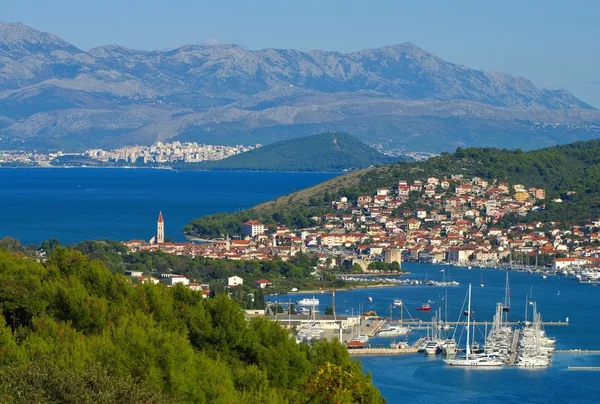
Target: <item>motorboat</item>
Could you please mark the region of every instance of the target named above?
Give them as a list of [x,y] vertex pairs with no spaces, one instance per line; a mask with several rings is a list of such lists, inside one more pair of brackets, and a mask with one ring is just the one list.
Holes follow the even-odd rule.
[[435,341],[428,341],[424,347],[424,351],[426,355],[435,355],[439,353],[441,349],[439,343]]
[[297,305],[302,306],[318,306],[320,302],[319,303],[319,299],[312,297],[314,298],[305,298],[298,301],[297,300]]
[[457,351],[457,344],[455,340],[453,339],[446,339],[441,343],[442,353],[446,356],[452,356],[456,355]]
[[401,307],[403,304],[401,300],[399,299],[395,299],[393,302],[394,307]]
[[424,303],[419,307],[415,309],[418,311],[424,311],[428,312],[431,311],[431,305],[428,303]]
[[394,326],[386,322],[381,328],[378,333],[377,335],[380,336],[384,337],[389,336],[400,336],[408,334],[408,331],[409,333],[411,329],[410,327],[398,326]]

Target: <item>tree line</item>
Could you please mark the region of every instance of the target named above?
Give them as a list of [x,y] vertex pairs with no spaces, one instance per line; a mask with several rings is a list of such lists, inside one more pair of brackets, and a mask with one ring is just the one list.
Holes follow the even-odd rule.
[[351,360],[342,344],[331,342],[317,342],[311,346],[296,344],[287,331],[274,322],[263,319],[246,320],[240,306],[224,293],[207,300],[199,293],[180,286],[169,288],[162,285],[134,284],[124,276],[112,272],[102,260],[91,258],[76,249],[54,246],[42,263],[8,247],[0,247],[0,401],[20,403],[234,403],[319,403],[340,402],[375,403],[383,401],[379,392],[371,383],[370,377],[362,373],[359,363]]

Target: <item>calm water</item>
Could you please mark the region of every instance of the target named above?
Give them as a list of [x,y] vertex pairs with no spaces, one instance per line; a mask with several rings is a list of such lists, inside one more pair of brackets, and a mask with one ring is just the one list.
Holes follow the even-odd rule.
[[181,230],[193,218],[216,212],[229,212],[250,207],[256,204],[324,181],[336,175],[329,173],[277,173],[223,172],[178,172],[167,170],[137,169],[0,169],[0,237],[9,236],[19,239],[25,244],[38,243],[54,236],[66,244],[88,239],[105,239],[128,240],[136,238],[149,240],[155,233],[158,211],[162,210],[165,220],[165,236],[177,240],[185,240]]
[[[441,357],[429,358],[421,354],[398,356],[361,358],[365,371],[372,372],[373,380],[390,403],[545,403],[600,403],[600,371],[568,371],[567,366],[600,366],[600,355],[559,354],[554,355],[551,367],[547,369],[526,370],[511,368],[495,370],[450,368],[444,365]],[[547,335],[557,338],[557,349],[600,349],[600,288],[577,283],[574,279],[553,276],[543,279],[539,276],[522,273],[510,273],[511,306],[510,321],[524,319],[526,294],[531,292],[544,321],[570,320],[570,326],[546,326]],[[447,289],[427,286],[409,286],[340,292],[336,293],[336,313],[341,314],[356,312],[362,302],[362,311],[375,310],[380,314],[386,314],[393,299],[402,299],[411,316],[429,321],[432,315],[414,310],[425,301],[431,300],[434,308],[444,305],[443,295]],[[452,279],[460,282],[460,286],[448,288],[449,321],[457,321],[470,281],[473,285],[472,305],[475,319],[479,321],[492,320],[496,303],[504,300],[505,271],[444,267]],[[441,266],[409,263],[403,266],[411,272],[408,278],[442,280]],[[318,295],[322,310],[331,303],[331,296],[324,294]],[[393,338],[372,338],[370,344],[388,344]],[[411,331],[407,341],[414,342],[425,331]],[[399,319],[399,309],[394,309],[393,318]],[[485,330],[476,330],[480,341]],[[479,287],[483,273],[485,287]],[[291,296],[295,301],[307,295]],[[373,299],[372,304],[367,300],[370,295]]]

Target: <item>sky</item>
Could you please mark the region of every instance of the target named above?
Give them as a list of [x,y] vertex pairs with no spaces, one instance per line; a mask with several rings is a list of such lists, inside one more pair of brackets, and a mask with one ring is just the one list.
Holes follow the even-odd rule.
[[166,49],[188,44],[234,43],[249,49],[275,48],[318,49],[347,52],[405,42],[411,42],[445,60],[485,71],[501,71],[527,78],[540,88],[567,89],[586,102],[600,109],[600,0],[557,1],[553,0],[362,0],[217,0],[213,1],[191,0],[2,0],[0,19],[5,22],[20,22],[40,30],[53,33],[84,50],[97,46],[115,44],[137,49]]

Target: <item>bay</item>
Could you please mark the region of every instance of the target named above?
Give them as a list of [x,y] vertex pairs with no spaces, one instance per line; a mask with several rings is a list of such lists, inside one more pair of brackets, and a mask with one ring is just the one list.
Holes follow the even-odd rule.
[[183,227],[194,218],[217,212],[231,212],[244,209],[285,194],[322,182],[340,174],[332,173],[235,172],[212,172],[141,169],[94,169],[84,168],[62,169],[0,169],[0,237],[9,236],[20,240],[24,244],[36,244],[56,236],[64,245],[91,239],[107,239],[122,240],[141,239],[148,240],[155,234],[158,212],[162,210],[165,221],[165,237],[184,242]]
[[[430,357],[420,354],[401,356],[376,356],[360,358],[364,371],[371,372],[374,384],[378,387],[389,403],[439,403],[452,404],[477,402],[488,403],[596,403],[600,401],[600,372],[567,370],[568,366],[600,366],[600,355],[555,353],[550,368],[538,369],[503,368],[499,369],[477,369],[451,368],[444,364],[441,356]],[[410,273],[406,278],[442,280],[443,275],[461,283],[456,287],[404,286],[336,291],[336,314],[348,315],[352,312],[374,310],[380,315],[389,316],[389,307],[395,299],[401,299],[405,307],[404,318],[408,318],[407,312],[414,317],[428,322],[434,313],[424,313],[414,310],[424,302],[431,301],[432,311],[445,306],[445,293],[448,293],[448,321],[465,320],[460,315],[469,283],[473,285],[473,304],[474,320],[491,322],[496,303],[504,301],[506,271],[490,269],[486,270],[413,263],[402,263]],[[510,271],[510,321],[522,321],[525,315],[526,296],[531,294],[544,321],[564,321],[569,318],[569,326],[546,326],[545,330],[548,336],[557,339],[556,349],[600,349],[600,287],[578,283],[574,277],[549,276],[545,280],[539,275]],[[315,295],[320,301],[321,312],[331,304],[331,295],[325,293]],[[278,297],[283,301],[295,301],[313,294],[301,294]],[[412,343],[427,332],[414,330],[409,333],[408,342]],[[369,344],[388,344],[393,338],[374,337]],[[483,342],[484,327],[478,327],[476,333],[479,343]],[[394,308],[392,318],[399,319],[399,308]],[[479,287],[483,277],[485,287]],[[466,338],[462,335],[462,348]],[[460,327],[456,339],[460,337]]]

